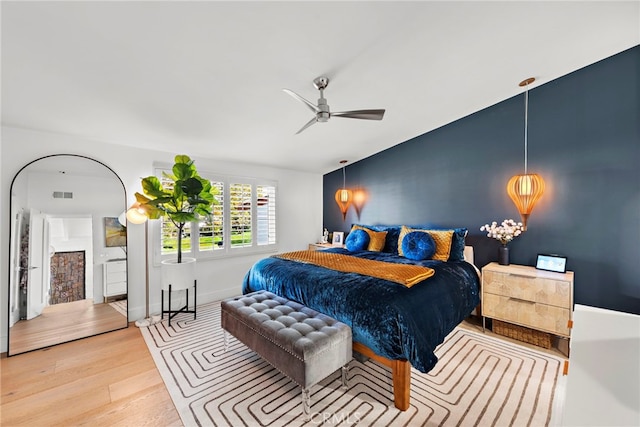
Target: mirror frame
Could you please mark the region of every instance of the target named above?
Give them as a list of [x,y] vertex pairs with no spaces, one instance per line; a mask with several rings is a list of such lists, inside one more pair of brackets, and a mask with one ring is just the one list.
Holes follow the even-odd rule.
[[[11,301],[12,273],[11,258],[13,249],[12,245],[13,239],[13,222],[10,218],[9,225],[9,267],[7,273],[8,278],[7,295],[7,357],[10,357],[48,348],[57,345],[128,328],[129,326],[128,304],[129,292],[128,267],[128,238],[125,247],[125,255],[124,259],[127,261],[125,272],[127,279],[126,284],[127,306],[127,312],[126,321],[122,327],[117,327],[103,332],[91,333],[85,336],[66,340],[64,339],[54,344],[46,345],[17,353],[11,353],[11,320]],[[122,210],[126,213],[127,205],[127,193],[126,188],[121,178],[111,167],[100,161],[84,155],[62,153],[43,156],[33,160],[20,168],[15,174],[11,182],[10,189],[12,195],[15,182],[19,175],[27,168],[35,163],[49,158],[58,157],[66,157],[79,158],[91,161],[109,170],[118,181],[122,187],[123,193],[123,203]],[[13,205],[12,197],[10,195],[9,200],[9,211],[11,216]]]

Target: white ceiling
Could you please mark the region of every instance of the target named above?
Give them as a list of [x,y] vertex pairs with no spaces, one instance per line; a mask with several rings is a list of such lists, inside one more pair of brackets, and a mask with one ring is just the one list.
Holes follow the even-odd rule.
[[[2,124],[80,136],[90,139],[215,159],[232,160],[324,173],[337,169],[341,158],[356,161],[523,92],[517,83],[530,76],[537,77],[533,87],[640,44],[640,2],[583,1],[557,2],[224,2],[209,1],[135,2],[2,2]],[[312,116],[311,111],[281,90],[286,87],[315,103],[318,94],[311,81],[322,74],[332,81],[324,93],[333,111],[386,108],[382,122],[333,118],[327,123],[318,123],[298,135],[294,135]]]

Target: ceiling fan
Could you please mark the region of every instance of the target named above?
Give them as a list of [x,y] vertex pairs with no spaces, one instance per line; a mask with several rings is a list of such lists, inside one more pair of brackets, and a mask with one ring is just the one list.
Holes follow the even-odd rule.
[[332,117],[336,117],[371,120],[380,120],[384,117],[385,109],[378,109],[358,110],[339,112],[331,112],[326,100],[323,95],[323,91],[328,86],[329,80],[327,77],[318,77],[313,82],[314,86],[320,91],[320,96],[317,106],[289,89],[282,90],[299,101],[303,103],[312,110],[315,116],[300,129],[296,134],[300,133],[310,126],[317,122],[327,122]]

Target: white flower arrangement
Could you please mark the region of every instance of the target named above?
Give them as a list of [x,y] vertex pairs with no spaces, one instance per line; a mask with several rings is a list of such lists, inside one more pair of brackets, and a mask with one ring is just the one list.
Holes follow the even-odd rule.
[[501,244],[505,246],[524,231],[522,222],[516,222],[511,219],[504,219],[500,226],[495,220],[490,224],[486,224],[479,229],[487,232],[487,237],[493,238],[501,242]]

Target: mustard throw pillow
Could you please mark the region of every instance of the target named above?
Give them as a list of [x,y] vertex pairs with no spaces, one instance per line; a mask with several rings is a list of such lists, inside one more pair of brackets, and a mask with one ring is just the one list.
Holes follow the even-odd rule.
[[432,230],[412,229],[403,225],[399,234],[398,247],[399,255],[404,256],[402,249],[402,241],[407,234],[413,231],[418,231],[425,232],[431,235],[436,245],[436,251],[432,258],[434,260],[447,261],[449,258],[454,230]]
[[380,252],[384,248],[386,239],[387,231],[379,231],[379,232],[371,230],[365,227],[354,225],[351,230],[361,229],[368,233],[370,239],[369,244],[367,248],[368,251],[375,251]]

